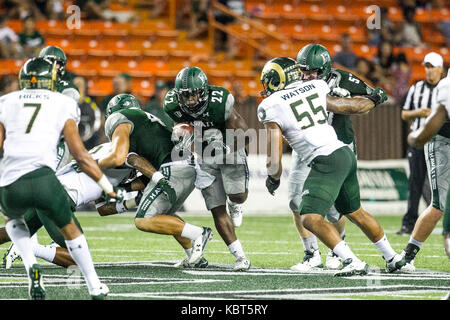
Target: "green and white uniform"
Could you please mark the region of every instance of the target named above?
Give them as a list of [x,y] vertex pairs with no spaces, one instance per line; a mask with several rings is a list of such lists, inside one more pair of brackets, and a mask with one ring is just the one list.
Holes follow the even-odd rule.
[[56,165],[56,146],[62,131],[67,120],[72,119],[79,122],[79,108],[74,100],[58,93],[43,89],[26,89],[8,94],[0,98],[0,122],[5,126],[4,156],[2,161],[3,169],[0,179],[2,190],[0,202],[5,213],[8,217],[15,218],[22,217],[28,209],[36,208],[39,212],[48,217],[60,228],[68,224],[71,218],[71,209],[67,194],[55,175]]
[[[201,138],[202,144],[201,152],[196,150],[201,170],[214,177],[214,182],[207,187],[201,189],[207,209],[210,210],[219,206],[226,205],[227,195],[245,193],[248,188],[248,166],[247,166],[245,149],[241,149],[236,152],[232,152],[225,156],[226,152],[224,147],[217,155],[217,146],[226,145],[226,122],[232,113],[234,105],[234,96],[226,89],[219,86],[208,85],[208,105],[204,112],[196,117],[191,116],[181,110],[174,89],[169,90],[164,101],[164,110],[171,117],[175,123],[187,122],[202,130],[202,134]],[[195,139],[200,138],[196,136]]]
[[359,188],[356,177],[356,160],[353,153],[342,141],[338,140],[335,130],[328,122],[328,116],[326,112],[326,97],[330,90],[326,82],[322,80],[303,81],[298,81],[286,86],[284,90],[277,91],[261,102],[258,108],[258,118],[260,122],[265,123],[272,122],[277,123],[287,141],[300,157],[301,161],[310,167],[301,195],[301,203],[298,210],[299,214],[310,213],[319,213],[325,216],[329,211],[335,200],[343,200],[339,207],[345,215],[359,208]]
[[[75,159],[61,169],[56,172],[56,176],[64,188],[68,195],[72,211],[75,212],[77,207],[88,204],[92,201],[99,199],[102,195],[103,191],[97,183],[85,173],[81,171]],[[51,219],[45,219],[45,216],[39,215],[37,210],[33,209],[27,211],[24,216],[25,222],[29,230],[31,235],[38,231],[43,225],[53,241],[65,249],[66,246],[64,238],[59,229]],[[124,167],[105,170],[103,171],[114,187],[118,185],[134,175],[134,170],[130,168]],[[109,152],[111,145],[109,142],[95,147],[89,151],[95,161]],[[82,229],[75,215],[72,213],[72,218],[81,230]],[[132,193],[127,193],[126,197],[136,195]]]
[[[78,89],[70,80],[66,79],[67,80],[60,80],[57,85],[57,92],[61,93],[73,99],[77,102],[77,106],[80,98],[80,94]],[[70,160],[70,153],[67,144],[64,140],[64,138],[61,138],[57,146],[57,170],[61,168],[67,164]],[[79,120],[77,123],[78,124]]]
[[[291,172],[289,177],[288,192],[289,204],[292,211],[297,213],[300,204],[302,191],[304,182],[309,173],[310,168],[301,160],[297,153],[293,149],[292,156],[292,161]],[[331,91],[336,88],[341,88],[347,90],[351,97],[356,96],[364,96],[372,93],[373,89],[363,81],[351,73],[338,69],[331,69],[331,70],[325,81],[326,81]],[[337,135],[338,139],[348,145],[351,149],[357,155],[354,131],[350,115],[336,114],[328,111],[328,123],[332,125]],[[332,222],[339,221],[340,215],[333,206],[327,216],[328,220]]]
[[443,233],[446,234],[450,233],[450,196],[448,196],[450,190],[449,186],[450,180],[450,167],[449,165],[450,159],[450,79],[448,76],[438,83],[436,93],[433,97],[432,108],[433,109],[442,104],[446,109],[447,113],[447,121],[440,130],[430,141],[425,144],[424,148],[429,179],[432,191],[432,203],[433,207],[441,211],[445,211],[444,216]]
[[188,160],[172,161],[171,155],[174,145],[171,139],[172,133],[164,124],[160,119],[149,113],[141,110],[129,108],[112,113],[107,119],[105,125],[105,134],[111,140],[115,130],[119,125],[124,123],[131,124],[132,128],[130,136],[130,144],[129,153],[133,152],[145,158],[158,170],[167,178],[174,188],[176,193],[177,199],[175,204],[171,205],[168,199],[154,182],[150,181],[144,191],[143,196],[136,213],[136,218],[150,217],[159,214],[174,214],[193,190],[196,177],[195,164]]

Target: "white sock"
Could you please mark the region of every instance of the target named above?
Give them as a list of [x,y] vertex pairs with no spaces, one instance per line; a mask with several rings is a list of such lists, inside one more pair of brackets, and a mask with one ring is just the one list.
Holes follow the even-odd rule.
[[31,237],[32,242],[34,243],[38,243],[37,233],[35,232]]
[[32,248],[32,240],[30,239],[30,235],[29,230],[25,223],[23,219],[12,219],[7,222],[5,226],[6,231],[10,239],[14,243],[18,250],[21,256],[28,275],[28,271],[32,266],[33,264],[37,264],[36,258],[33,253]]
[[356,257],[356,256],[351,250],[349,246],[347,245],[345,241],[342,240],[342,241],[337,244],[333,249],[333,252],[337,255],[342,259],[345,260],[349,258],[350,258],[354,261],[356,261],[361,260]]
[[235,240],[234,242],[227,246],[230,252],[236,259],[240,257],[245,257],[245,253],[244,252],[241,244],[239,240]]
[[409,242],[407,243],[411,243],[419,247],[420,248],[423,244],[423,242],[420,242],[416,240],[411,236]]
[[240,203],[237,203],[232,201],[228,199],[227,201],[228,201],[229,206],[233,206],[232,207],[240,205]]
[[54,247],[46,245],[42,245],[38,243],[33,243],[32,248],[35,257],[43,259],[49,262],[53,262],[54,259],[56,254],[56,247]]
[[182,231],[181,236],[189,239],[194,240],[201,236],[203,232],[203,228],[187,223],[186,222]]
[[311,252],[319,249],[318,246],[317,239],[315,235],[311,235],[313,236],[306,238],[302,238],[303,245],[306,251],[310,251]]
[[392,248],[388,240],[385,235],[380,239],[380,240],[375,243],[374,244],[382,254],[384,258],[386,261],[390,261],[396,254],[396,253]]
[[94,266],[89,249],[85,236],[83,234],[78,237],[72,240],[65,240],[69,252],[73,259],[77,264],[83,274],[87,284],[89,291],[100,286],[100,281],[95,270]]
[[192,248],[188,248],[190,249],[184,249],[185,252],[187,257],[190,258],[190,257],[192,253]]

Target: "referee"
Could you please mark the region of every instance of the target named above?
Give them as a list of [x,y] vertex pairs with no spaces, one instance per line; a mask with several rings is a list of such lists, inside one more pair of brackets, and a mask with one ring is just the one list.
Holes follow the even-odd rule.
[[[437,85],[441,78],[443,65],[443,58],[435,52],[431,52],[426,55],[422,64],[424,65],[426,73],[426,79],[417,82],[411,86],[407,95],[401,116],[404,121],[411,122],[410,131],[417,130],[424,125],[426,118],[431,113],[432,98]],[[422,195],[428,207],[431,200],[431,194],[429,180],[428,180],[426,163],[423,149],[417,149],[408,145],[408,150],[407,154],[410,174],[409,179],[409,189],[407,211],[402,220],[402,227],[396,234],[411,234],[418,216],[418,208],[420,199]]]

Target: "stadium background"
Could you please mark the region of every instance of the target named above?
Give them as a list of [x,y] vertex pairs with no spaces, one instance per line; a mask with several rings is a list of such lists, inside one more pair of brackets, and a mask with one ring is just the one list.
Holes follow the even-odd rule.
[[[84,79],[87,86],[83,91],[82,128],[87,148],[106,141],[103,131],[104,113],[107,102],[116,93],[128,92],[137,96],[144,108],[161,107],[161,98],[170,86],[179,70],[188,65],[200,66],[206,73],[210,83],[228,88],[235,96],[237,110],[246,120],[250,128],[263,128],[257,120],[256,113],[261,87],[259,80],[261,68],[268,59],[278,56],[295,57],[300,48],[310,42],[318,42],[327,47],[333,58],[343,50],[342,34],[348,34],[351,40],[349,50],[358,58],[357,64],[349,67],[333,63],[335,67],[350,70],[372,85],[383,87],[389,94],[388,101],[368,114],[352,117],[356,133],[361,187],[365,204],[374,213],[402,214],[406,207],[408,166],[405,158],[408,124],[401,120],[401,107],[410,84],[425,77],[425,70],[421,63],[426,53],[433,51],[442,55],[447,69],[450,59],[448,50],[450,17],[450,2],[446,0],[421,1],[393,0],[333,0],[276,0],[256,1],[224,0],[220,1],[198,0],[185,1],[175,0],[97,0],[93,1],[65,0],[2,0],[0,7],[0,13],[7,18],[5,26],[11,28],[20,37],[29,16],[33,17],[34,27],[45,41],[30,49],[22,39],[14,52],[0,60],[0,95],[17,87],[17,74],[25,59],[46,45],[58,45],[68,56],[67,69],[77,85],[83,86],[79,79]],[[282,179],[278,200],[267,204],[264,186],[264,156],[250,155],[249,162],[251,178],[249,199],[244,206],[248,212],[288,212],[286,179]],[[420,30],[420,43],[409,43],[401,39],[401,28],[406,19],[406,8],[414,8],[414,22]],[[205,210],[200,193],[196,190],[186,204],[187,211]],[[385,41],[391,43],[392,51],[384,60],[379,54]],[[283,176],[287,178],[290,166],[289,147],[285,146],[286,155]],[[375,29],[369,26],[378,23]]]
[[[298,50],[308,42],[319,42],[326,46],[334,57],[342,48],[339,35],[347,32],[353,41],[352,51],[373,63],[374,74],[361,75],[363,69],[351,70],[375,85],[385,88],[389,93],[389,101],[364,116],[352,117],[357,136],[359,176],[365,209],[374,214],[387,214],[377,218],[387,234],[394,249],[399,252],[407,242],[407,237],[395,234],[400,224],[406,205],[408,167],[405,157],[408,125],[400,119],[401,93],[413,82],[425,76],[421,63],[426,52],[435,51],[442,55],[447,67],[450,62],[447,40],[442,32],[450,19],[450,1],[343,0],[335,1],[311,0],[219,1],[246,15],[239,15],[214,1],[144,0],[117,1],[0,0],[0,15],[7,16],[6,25],[19,35],[28,14],[35,16],[35,27],[46,41],[40,45],[58,45],[66,52],[68,59],[67,70],[87,80],[88,88],[83,104],[85,114],[83,132],[95,131],[98,135],[83,134],[87,146],[104,141],[103,128],[104,99],[114,92],[113,83],[118,75],[122,78],[119,87],[129,80],[129,91],[137,96],[144,106],[158,101],[155,95],[167,87],[181,68],[188,65],[199,65],[207,74],[211,83],[228,87],[238,100],[237,108],[251,127],[260,128],[256,116],[260,87],[259,76],[263,63],[273,57],[283,55],[295,58]],[[286,146],[282,184],[274,201],[269,201],[264,185],[264,158],[249,155],[251,177],[249,197],[244,207],[244,223],[236,231],[254,267],[248,272],[232,272],[233,260],[217,233],[209,245],[206,254],[211,266],[204,270],[186,270],[173,268],[173,263],[183,258],[183,253],[175,242],[164,236],[140,232],[133,226],[133,212],[109,217],[100,217],[92,212],[76,212],[87,237],[99,277],[112,289],[108,299],[198,299],[213,301],[217,299],[303,299],[438,300],[449,292],[449,263],[443,249],[440,221],[416,260],[417,274],[383,274],[384,263],[378,252],[356,226],[347,223],[346,239],[360,256],[372,266],[368,277],[337,279],[329,271],[308,275],[298,275],[287,268],[303,259],[303,249],[287,206],[287,178],[290,165],[289,150]],[[404,52],[408,61],[400,82],[390,70],[376,84],[379,73],[377,37],[381,30],[368,30],[366,22],[373,16],[372,5],[386,8],[389,20],[396,26],[404,21],[403,8],[414,3],[415,16],[423,31],[423,46],[394,46],[394,56]],[[45,267],[47,299],[90,299],[81,278],[69,270],[53,266],[40,260]],[[10,270],[0,269],[0,299],[26,299],[27,280],[20,262],[16,262]],[[13,56],[0,58],[0,95],[18,89],[17,74],[26,58],[24,50],[16,50]],[[183,212],[182,216],[194,224],[214,227],[210,214]],[[70,5],[89,3],[106,5],[95,18],[95,10],[81,10],[79,29],[73,18],[77,11]],[[232,14],[233,19],[225,18],[216,11],[210,11],[191,22],[192,13],[197,11],[196,4],[205,2],[211,8]],[[194,192],[186,203],[186,211],[193,211],[204,206],[200,193]],[[40,242],[47,245],[51,240],[43,229],[37,234]],[[227,32],[232,40],[226,41],[218,34],[213,36],[212,31],[219,29]],[[180,307],[172,306],[163,311],[179,315]],[[8,243],[0,246],[0,252],[4,253],[8,247]],[[0,23],[0,39],[5,26]],[[299,307],[298,302],[283,307]],[[309,305],[301,310],[317,310]],[[327,249],[320,243],[322,255]],[[395,90],[396,82],[404,86]]]

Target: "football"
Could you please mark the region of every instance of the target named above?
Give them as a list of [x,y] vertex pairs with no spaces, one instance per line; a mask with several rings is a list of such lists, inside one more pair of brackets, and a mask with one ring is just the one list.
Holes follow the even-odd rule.
[[184,122],[183,123],[179,123],[173,127],[172,136],[172,141],[176,142],[176,147],[179,149],[185,149],[183,150],[189,149],[194,139],[194,126],[188,123]]

